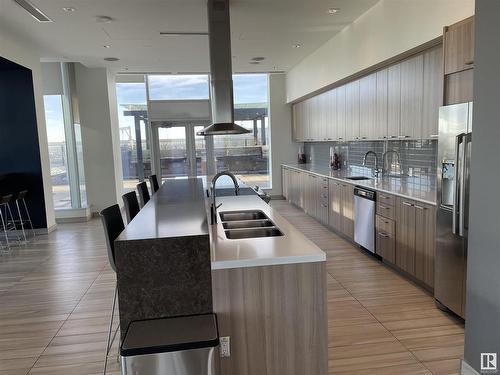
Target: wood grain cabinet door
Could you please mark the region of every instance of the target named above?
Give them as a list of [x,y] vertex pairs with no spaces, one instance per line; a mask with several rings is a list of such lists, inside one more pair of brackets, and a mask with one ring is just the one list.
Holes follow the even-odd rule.
[[415,202],[406,199],[398,198],[397,202],[396,231],[396,264],[398,267],[412,275],[415,275],[415,222],[416,218],[415,213]]
[[421,54],[405,60],[401,64],[401,126],[400,128],[401,132],[400,137],[414,139],[420,137],[420,132],[422,125],[423,91],[423,56]]
[[328,223],[330,227],[339,232],[343,231],[342,230],[342,187],[339,181],[333,180],[329,180],[329,214]]
[[360,79],[360,111],[359,134],[360,139],[364,140],[368,139],[372,140],[377,138],[376,124],[377,106],[377,74],[373,73]]
[[337,120],[337,141],[347,141],[346,122],[346,85],[338,87],[336,90],[337,92],[337,114],[336,112]]
[[375,128],[375,132],[374,137],[380,139],[387,139],[389,135],[388,132],[388,69],[382,69],[376,73],[376,109]]
[[326,135],[327,140],[332,141],[337,140],[341,133],[340,133],[338,129],[337,112],[337,89],[333,89],[327,92],[326,101]]
[[401,114],[401,64],[397,63],[387,68],[388,89],[387,98],[387,137],[390,139],[396,139],[400,136]]
[[351,82],[346,85],[346,136],[347,140],[359,140],[360,128],[360,80],[356,80]]
[[443,104],[442,53],[442,46],[438,46],[425,52],[423,58],[423,75],[424,79],[423,84],[423,100],[422,123],[420,138],[427,139],[437,138],[438,134],[439,112],[439,107]]
[[419,203],[415,203],[415,225],[416,229],[415,238],[415,277],[433,289],[434,283],[434,261],[435,251],[436,229],[436,209],[432,206]]
[[354,239],[354,186],[349,184],[342,184],[342,221],[343,219],[342,231],[344,235],[351,239]]
[[444,56],[445,60],[444,67],[444,72],[446,75],[462,71],[468,69],[473,68],[474,60],[474,18],[473,16],[450,26],[446,27],[444,33]]

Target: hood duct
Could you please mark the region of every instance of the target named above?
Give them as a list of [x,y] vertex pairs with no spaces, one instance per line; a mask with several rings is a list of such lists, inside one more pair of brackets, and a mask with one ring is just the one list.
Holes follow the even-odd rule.
[[241,134],[249,133],[250,131],[234,123],[234,112],[232,68],[231,39],[229,5],[229,0],[208,0],[207,5],[210,60],[210,90],[212,119],[213,124],[205,128],[196,134],[206,136],[210,135]]

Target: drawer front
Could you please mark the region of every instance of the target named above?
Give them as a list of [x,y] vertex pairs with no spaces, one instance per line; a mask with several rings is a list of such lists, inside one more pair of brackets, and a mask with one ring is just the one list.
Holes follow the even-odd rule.
[[396,215],[395,208],[395,207],[381,202],[377,202],[377,214],[389,219],[394,220]]
[[392,195],[384,193],[380,193],[380,191],[377,195],[377,201],[385,205],[395,206],[396,204],[396,197]]
[[376,230],[376,254],[380,256],[385,260],[391,263],[395,263],[395,237],[389,234],[382,231]]
[[390,235],[395,236],[395,221],[384,217],[379,215],[377,215],[376,220],[376,230]]

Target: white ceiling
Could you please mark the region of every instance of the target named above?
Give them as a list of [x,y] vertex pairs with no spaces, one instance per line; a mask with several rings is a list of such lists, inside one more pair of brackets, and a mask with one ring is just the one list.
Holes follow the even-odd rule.
[[[141,72],[205,72],[209,71],[208,42],[207,36],[160,36],[160,31],[177,32],[207,32],[206,0],[33,0],[31,1],[52,19],[54,23],[39,23],[11,0],[0,0],[0,23],[32,40],[39,46],[42,59],[49,61],[77,61],[89,66],[108,66],[118,71]],[[288,70],[375,4],[379,0],[231,0],[231,15],[233,70],[237,72],[251,72],[281,70]],[[100,15],[110,16],[115,20],[110,23],[98,23],[95,17]],[[250,58],[262,55],[267,59],[258,65],[249,64]],[[111,63],[103,61],[103,57],[119,57],[120,61]],[[340,8],[340,12],[334,15],[328,14],[328,8]],[[63,7],[75,7],[76,12],[64,12]],[[300,44],[301,48],[294,48],[293,44]],[[103,45],[111,45],[108,50]]]

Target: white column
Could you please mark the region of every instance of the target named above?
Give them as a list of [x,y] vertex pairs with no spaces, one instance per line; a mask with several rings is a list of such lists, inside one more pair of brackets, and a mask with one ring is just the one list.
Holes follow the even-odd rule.
[[79,107],[83,149],[85,174],[88,204],[92,212],[97,212],[115,203],[122,204],[122,173],[115,84],[113,75],[104,68],[89,68],[77,63],[75,67],[76,87]]

